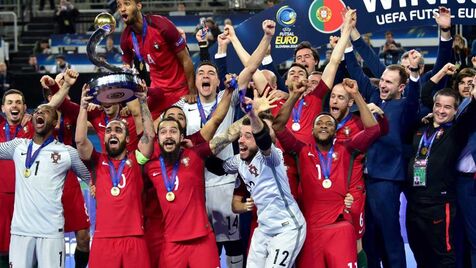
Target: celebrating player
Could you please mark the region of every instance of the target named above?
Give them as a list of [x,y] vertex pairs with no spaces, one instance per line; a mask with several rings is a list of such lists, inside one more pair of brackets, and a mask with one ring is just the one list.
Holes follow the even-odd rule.
[[40,105],[33,114],[33,125],[35,133],[32,139],[15,139],[8,142],[0,143],[0,159],[13,159],[15,163],[16,182],[15,187],[15,208],[11,228],[10,267],[32,267],[36,261],[39,268],[48,267],[63,267],[65,255],[64,244],[64,226],[63,207],[61,203],[61,197],[64,183],[68,170],[72,169],[80,178],[89,179],[90,175],[87,169],[81,161],[76,150],[55,140],[53,136],[53,132],[58,120],[56,110],[49,105]]
[[153,143],[154,133],[152,119],[146,103],[145,83],[143,86],[144,92],[137,92],[136,95],[139,99],[144,132],[137,148],[141,152],[140,157],[136,157],[136,152],[128,152],[125,144],[130,141],[128,129],[124,122],[117,120],[112,120],[107,124],[104,139],[106,152],[101,154],[95,152],[92,144],[87,137],[87,106],[92,97],[87,96],[87,85],[83,89],[80,112],[77,121],[76,142],[81,158],[90,161],[95,171],[96,179],[94,183],[97,202],[96,217],[96,227],[90,255],[90,267],[150,267],[148,252],[144,237],[143,218],[141,198],[143,187],[140,164],[145,162],[144,158],[148,159],[152,154],[154,148],[148,145]]

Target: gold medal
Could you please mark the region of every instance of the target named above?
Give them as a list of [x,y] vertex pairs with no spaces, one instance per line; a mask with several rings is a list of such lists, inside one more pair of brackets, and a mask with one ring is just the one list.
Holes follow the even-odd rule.
[[421,149],[421,155],[426,156],[428,152],[428,148],[424,147]]
[[111,191],[111,195],[115,197],[119,195],[120,194],[120,190],[119,187],[112,187],[110,193]]
[[26,178],[30,177],[31,173],[30,169],[26,168],[28,169],[25,169],[24,173],[24,177]]
[[139,70],[142,71],[144,70],[144,63],[141,61],[139,66]]
[[175,194],[172,192],[167,192],[166,196],[166,200],[170,202],[173,202],[175,199]]
[[326,189],[329,189],[332,185],[332,181],[330,179],[326,179],[322,182],[322,186]]

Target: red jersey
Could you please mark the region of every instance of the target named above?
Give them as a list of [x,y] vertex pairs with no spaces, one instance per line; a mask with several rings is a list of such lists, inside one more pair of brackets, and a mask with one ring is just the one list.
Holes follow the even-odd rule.
[[[314,144],[314,139],[312,135],[313,123],[318,114],[320,114],[322,110],[322,102],[329,89],[322,79],[316,87],[310,94],[306,95],[303,99],[303,103],[301,112],[299,116],[299,121],[300,129],[296,131],[292,131],[295,136],[300,140],[305,143]],[[284,102],[278,102],[276,107],[272,111],[273,115],[277,116],[276,115],[281,108]],[[291,130],[293,123],[293,113],[287,122],[286,127]],[[299,100],[295,105],[293,110],[297,113],[301,100]]]
[[74,135],[77,117],[71,114],[66,113],[62,113],[59,118],[59,128],[55,128],[53,135],[59,141],[67,145],[73,146],[74,142]]
[[[186,43],[184,39],[180,34],[174,24],[168,18],[158,15],[145,16],[144,24],[147,23],[145,38],[140,34],[136,34],[141,57],[149,65],[150,69],[151,87],[160,89],[167,93],[177,91],[188,91],[187,81],[183,67],[175,55],[186,48]],[[123,54],[122,58],[124,63],[131,64],[135,55],[132,37],[132,28],[128,25],[124,30],[121,36],[121,47]]]
[[[208,220],[205,203],[204,159],[212,154],[208,143],[203,143],[190,149],[184,149],[181,154],[180,160],[173,192],[175,195],[175,199],[172,203],[165,199],[167,191],[162,174],[161,166],[160,162],[157,158],[149,162],[145,167],[146,172],[156,188],[157,194],[164,219],[164,236],[166,241],[170,242],[185,241],[205,236],[213,230]],[[168,177],[172,174],[173,165],[167,164],[166,167]]]
[[[362,190],[356,188],[353,176],[348,183],[347,179],[352,151],[357,150],[361,152],[365,151],[379,135],[379,125],[375,126],[361,131],[345,144],[341,143],[335,143],[330,173],[331,186],[326,189],[323,184],[325,177],[315,144],[306,144],[296,138],[289,130],[285,129],[277,134],[277,136],[286,151],[298,153],[300,170],[307,172],[301,172],[302,206],[303,213],[309,226],[318,227],[334,223],[344,212],[345,207],[344,202],[344,198],[347,193],[351,193],[356,198],[360,198]],[[327,157],[327,152],[323,152],[324,157]]]
[[[103,111],[99,110],[95,110],[88,112],[88,120],[92,125],[95,131],[99,138],[101,146],[103,152],[105,152],[105,148],[104,139],[105,131],[107,124],[110,120]],[[137,148],[139,140],[139,135],[137,135],[136,130],[135,123],[133,117],[130,115],[126,117],[123,117],[119,115],[121,120],[128,126],[129,132],[129,137],[130,141],[127,144],[127,150],[130,152],[134,152]],[[80,106],[77,104],[66,98],[58,109],[63,113],[61,114],[66,114],[71,117],[77,118],[79,114]]]
[[[95,180],[97,205],[96,212],[96,226],[94,236],[98,238],[106,238],[128,236],[138,236],[144,234],[141,193],[142,195],[143,183],[141,169],[133,152],[127,153],[127,160],[123,170],[121,178],[118,185],[120,192],[118,196],[113,196],[110,191],[113,186],[112,179],[109,168],[109,159],[106,153],[101,154],[93,151],[90,162],[96,171],[96,182]],[[115,160],[111,159],[116,171],[120,164],[121,160]]]
[[[15,166],[13,160],[0,160],[0,169],[2,172],[2,177],[0,180],[0,192],[5,193],[15,193]],[[10,139],[7,139],[7,132],[6,127],[7,120],[3,120],[0,124],[0,142],[5,142],[14,139],[15,137],[22,138],[32,138],[35,132],[31,121],[27,123],[24,127],[18,126],[9,126]]]

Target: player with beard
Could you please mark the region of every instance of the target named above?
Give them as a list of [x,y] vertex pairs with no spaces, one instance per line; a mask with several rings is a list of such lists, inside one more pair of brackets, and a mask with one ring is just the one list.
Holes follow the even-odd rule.
[[[141,128],[136,127],[135,121],[140,121],[140,109],[136,107],[138,106],[137,101],[133,101],[126,104],[131,112],[131,115],[123,115],[120,113],[122,105],[118,103],[114,104],[101,104],[99,109],[95,109],[88,111],[88,121],[90,122],[99,138],[103,152],[105,149],[105,141],[104,143],[105,130],[108,123],[113,120],[121,120],[128,126],[128,130],[130,134],[130,143],[127,143],[127,149],[130,151],[134,151],[137,147],[139,140],[139,136],[142,132]],[[67,114],[74,118],[78,117],[80,110],[80,105],[74,102],[68,97],[69,87],[62,87],[61,84],[63,83],[62,79],[55,83],[49,78],[44,78],[48,80],[47,86],[51,92],[53,100],[52,103],[62,114]],[[152,98],[155,100],[159,96]],[[43,82],[46,86],[46,80]]]
[[[145,226],[145,236],[149,250],[149,252],[160,252],[164,241],[163,234],[164,231],[161,224],[163,219],[162,211],[160,209],[156,192],[152,185],[146,184],[144,206]],[[192,145],[197,145],[211,140],[224,119],[228,113],[233,93],[234,88],[225,89],[221,99],[214,113],[202,128],[198,131],[187,137],[183,140]],[[154,125],[159,123],[161,119],[170,117],[176,119],[180,124],[183,130],[185,130],[187,126],[187,118],[183,109],[177,106],[170,106],[163,112],[163,117],[155,120]],[[158,267],[160,254],[150,254],[151,264],[152,267]],[[158,143],[154,143],[154,158],[158,157],[161,151]]]
[[145,70],[146,63],[150,66],[151,87],[155,90],[159,89],[163,92],[164,96],[160,101],[154,104],[152,112],[158,114],[171,104],[179,101],[182,96],[188,94],[194,99],[196,95],[196,90],[194,80],[194,69],[193,64],[186,46],[185,40],[180,34],[173,23],[165,17],[158,15],[142,15],[142,5],[141,0],[116,0],[117,7],[126,25],[121,37],[121,48],[123,52],[123,62],[131,66],[134,58],[139,62],[139,66],[135,66],[140,72]]
[[146,87],[143,83],[143,91],[135,93],[140,103],[140,110],[142,121],[143,134],[139,142],[137,151],[128,151],[125,146],[130,140],[128,129],[125,123],[120,120],[111,120],[106,126],[104,140],[106,153],[95,152],[92,144],[87,137],[87,107],[93,97],[87,95],[88,87],[83,87],[80,112],[78,116],[76,132],[76,143],[81,159],[88,160],[95,171],[96,179],[93,183],[95,187],[95,196],[97,200],[96,217],[96,225],[89,262],[90,267],[150,267],[148,252],[144,236],[143,225],[143,215],[141,199],[143,185],[141,165],[152,156],[154,134],[152,117],[146,103]]
[[[67,175],[62,197],[62,202],[64,210],[65,224],[65,233],[74,232],[76,240],[76,246],[74,254],[75,264],[76,268],[86,267],[88,263],[89,255],[90,236],[89,231],[90,222],[80,184],[75,173],[70,170]],[[53,95],[52,92],[57,90],[68,92],[70,87],[75,83],[78,76],[78,72],[69,69],[62,73],[56,76],[56,80],[47,75],[43,76],[40,80],[43,88],[44,97],[48,101],[48,105],[57,108],[61,103],[63,98],[61,94],[57,94]],[[59,120],[55,128],[54,135],[57,140],[67,145],[73,146],[73,140],[77,116],[76,118],[73,114],[63,113],[57,110]],[[55,88],[53,90],[49,87]]]
[[65,252],[64,247],[64,226],[63,207],[60,200],[67,172],[71,169],[80,177],[88,180],[90,176],[88,170],[81,161],[76,150],[55,140],[53,136],[54,127],[58,119],[56,111],[53,107],[46,105],[41,105],[34,111],[32,122],[35,133],[32,139],[23,139],[17,138],[7,142],[0,143],[0,159],[14,159],[16,176],[15,183],[15,208],[11,228],[10,261],[10,267],[32,267],[36,262],[39,268],[48,267],[64,267]]
[[302,194],[301,203],[308,228],[308,236],[298,261],[298,267],[344,267],[356,265],[356,238],[349,211],[353,205],[353,200],[362,198],[361,178],[355,177],[348,172],[352,170],[352,155],[354,151],[364,152],[379,135],[379,127],[373,116],[359,92],[356,81],[345,79],[342,86],[353,98],[359,108],[364,129],[350,138],[345,142],[334,142],[338,122],[330,114],[322,113],[316,117],[312,133],[315,143],[306,144],[296,138],[285,126],[295,103],[303,92],[303,89],[291,91],[290,97],[278,114],[273,126],[284,149],[288,152],[293,152],[298,154],[300,170],[307,170],[301,174],[301,184]]
[[[13,215],[14,205],[15,179],[14,162],[10,160],[0,160],[0,170],[4,171],[2,178],[0,181],[0,267],[8,267],[8,254],[10,243],[10,228]],[[0,123],[0,142],[7,142],[17,137],[20,138],[30,138],[34,135],[33,127],[30,120],[25,126],[20,125],[23,119],[26,111],[26,105],[23,93],[18,90],[12,89],[5,92],[2,99],[2,111],[7,118]]]

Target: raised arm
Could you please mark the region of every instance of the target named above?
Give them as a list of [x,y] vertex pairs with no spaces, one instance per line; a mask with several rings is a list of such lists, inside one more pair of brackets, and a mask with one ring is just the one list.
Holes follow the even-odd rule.
[[224,92],[222,97],[218,105],[211,118],[207,122],[200,130],[200,133],[204,140],[209,141],[212,139],[221,123],[222,123],[225,117],[229,110],[234,88],[227,88]]
[[364,127],[367,128],[374,127],[372,126],[378,125],[378,123],[375,119],[371,111],[359,91],[357,81],[353,80],[347,78],[345,79],[344,79],[342,84],[344,88],[352,97],[359,110],[360,114],[360,117]]
[[448,63],[434,75],[424,84],[421,90],[421,101],[423,105],[430,109],[434,108],[433,107],[433,93],[437,85],[444,77],[448,75],[450,77],[454,75],[456,71],[456,69],[455,65],[451,63]]
[[341,30],[341,36],[335,47],[332,52],[329,62],[326,66],[323,72],[322,77],[323,82],[327,85],[328,88],[332,88],[334,83],[334,79],[338,68],[345,50],[347,44],[350,38],[350,33],[352,29],[355,24],[356,14],[356,10],[348,10],[345,15],[344,19],[344,23]]
[[290,93],[288,98],[279,111],[273,123],[273,128],[275,132],[279,132],[283,130],[287,123],[292,112],[292,110],[296,103],[304,92],[308,86],[304,85],[307,81],[302,81],[298,83],[293,83],[289,88]]
[[93,145],[87,136],[88,127],[87,120],[87,109],[88,105],[92,99],[92,96],[88,96],[89,88],[86,83],[83,87],[82,91],[80,108],[77,120],[76,127],[75,137],[76,147],[79,153],[79,157],[83,160],[89,160],[91,157],[94,148]]
[[91,177],[90,173],[87,168],[81,160],[80,156],[78,155],[78,151],[72,147],[71,146],[67,146],[67,148],[71,158],[71,168],[80,179],[87,182],[90,181]]
[[50,90],[52,95],[50,101],[49,99],[48,105],[57,108],[59,107],[67,96],[70,88],[74,85],[77,80],[79,73],[69,68],[64,74],[63,79],[64,83],[60,86],[58,91],[56,91],[59,85],[50,77],[43,76],[40,81],[44,87],[46,84]]
[[275,27],[276,25],[274,21],[270,20],[266,20],[262,22],[262,27],[264,34],[262,39],[258,46],[249,59],[247,64],[246,64],[244,69],[240,73],[238,81],[239,85],[239,89],[247,88],[249,82],[252,76],[256,71],[261,63],[266,53],[269,44],[275,32]]
[[230,125],[225,133],[222,133],[214,137],[209,143],[210,148],[213,154],[216,155],[231,143],[239,138],[240,130],[243,121],[245,117],[242,117],[242,118],[236,121],[231,125]]
[[141,121],[140,125],[141,125],[143,129],[143,133],[141,138],[138,144],[138,149],[145,158],[150,159],[154,149],[154,141],[155,133],[153,124],[153,120],[149,109],[147,103],[147,88],[144,81],[143,81],[142,87],[143,91],[136,93],[137,98],[140,105],[140,115]]

